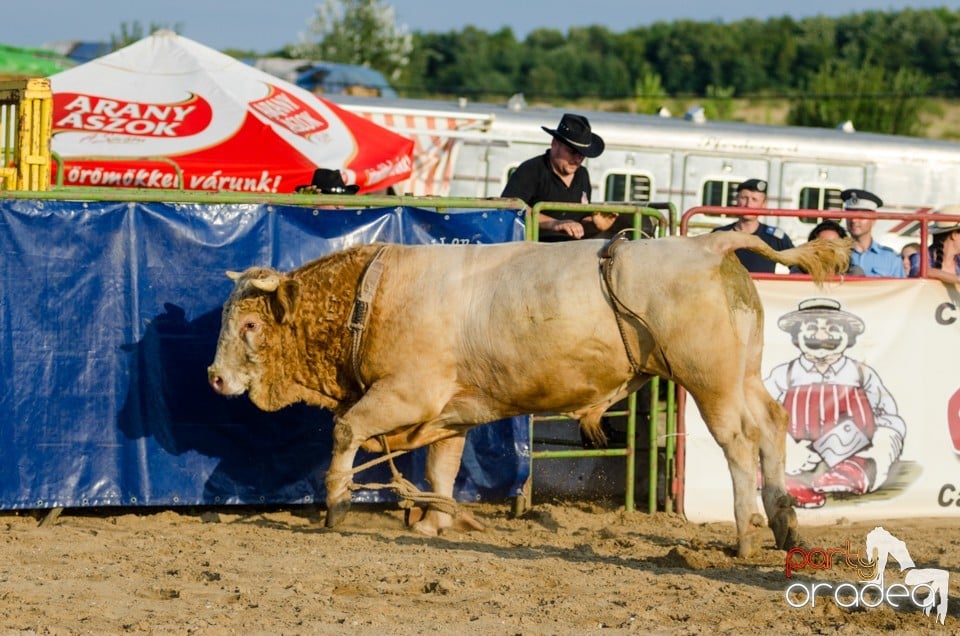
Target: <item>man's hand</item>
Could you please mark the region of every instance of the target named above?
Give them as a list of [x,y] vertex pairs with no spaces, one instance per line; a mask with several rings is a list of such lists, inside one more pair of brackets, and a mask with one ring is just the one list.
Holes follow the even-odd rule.
[[566,219],[556,219],[547,224],[547,229],[566,234],[575,239],[579,239],[583,237],[584,233],[584,227],[579,221]]
[[618,213],[596,212],[589,217],[599,231],[604,231],[612,227],[618,217]]

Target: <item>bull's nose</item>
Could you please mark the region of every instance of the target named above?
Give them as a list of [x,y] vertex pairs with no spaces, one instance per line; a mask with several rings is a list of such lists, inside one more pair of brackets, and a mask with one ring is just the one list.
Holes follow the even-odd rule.
[[211,387],[218,393],[222,394],[224,387],[224,380],[217,372],[213,367],[208,367],[208,380]]

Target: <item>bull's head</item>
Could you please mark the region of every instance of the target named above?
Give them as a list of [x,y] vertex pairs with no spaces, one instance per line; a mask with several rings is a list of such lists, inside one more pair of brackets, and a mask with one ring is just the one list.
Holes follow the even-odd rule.
[[213,389],[222,395],[235,396],[248,392],[251,400],[261,409],[273,411],[287,405],[282,398],[284,381],[283,366],[284,349],[281,344],[295,317],[300,296],[300,286],[298,280],[269,269],[251,268],[242,273],[226,272],[236,285],[223,307],[222,322],[215,359],[208,369],[208,380]]

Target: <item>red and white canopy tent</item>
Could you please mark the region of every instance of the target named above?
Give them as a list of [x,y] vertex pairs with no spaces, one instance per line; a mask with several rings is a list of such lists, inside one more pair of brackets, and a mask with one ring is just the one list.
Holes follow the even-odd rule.
[[316,167],[341,169],[346,183],[360,185],[360,193],[381,190],[410,176],[414,142],[303,89],[172,32],[160,31],[131,45],[50,77],[53,94],[53,151],[63,160],[63,185],[136,187],[265,193],[290,193],[299,185],[309,184]]

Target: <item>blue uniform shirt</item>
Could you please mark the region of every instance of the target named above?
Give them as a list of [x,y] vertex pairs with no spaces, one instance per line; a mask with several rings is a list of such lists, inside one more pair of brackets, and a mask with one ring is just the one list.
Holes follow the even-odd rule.
[[[794,247],[790,238],[778,227],[771,226],[760,222],[757,230],[753,233],[775,250],[779,251]],[[766,273],[775,274],[776,263],[760,255],[745,249],[738,249],[735,253],[748,272]],[[716,228],[712,231],[735,231],[736,223]]]
[[851,253],[851,264],[862,268],[866,276],[904,278],[905,272],[902,258],[892,249],[873,241],[865,252],[858,252],[855,248]]

